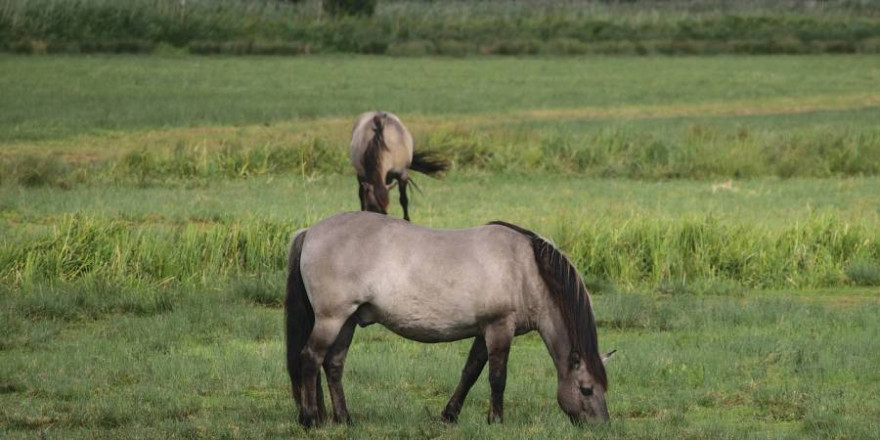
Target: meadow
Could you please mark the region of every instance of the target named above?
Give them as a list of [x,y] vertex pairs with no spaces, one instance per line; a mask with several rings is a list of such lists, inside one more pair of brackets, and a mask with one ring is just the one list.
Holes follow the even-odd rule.
[[[68,438],[400,438],[874,438],[880,430],[880,374],[876,368],[880,278],[880,115],[880,62],[871,55],[673,58],[617,57],[562,58],[196,57],[174,54],[167,56],[0,56],[0,411],[0,434],[5,438],[59,437]],[[479,380],[456,427],[439,422],[439,413],[457,381],[469,343],[423,345],[403,340],[376,326],[357,330],[346,371],[346,389],[355,424],[304,431],[297,425],[283,362],[281,309],[287,241],[292,232],[337,212],[358,209],[355,180],[345,157],[350,125],[356,113],[373,107],[394,110],[411,127],[418,147],[436,149],[454,164],[443,180],[415,177],[423,192],[412,195],[413,221],[441,228],[463,228],[502,218],[547,235],[572,258],[592,290],[602,348],[620,350],[609,366],[611,425],[598,427],[572,427],[556,405],[553,365],[537,334],[518,338],[512,349],[504,425],[485,425],[489,385]]]

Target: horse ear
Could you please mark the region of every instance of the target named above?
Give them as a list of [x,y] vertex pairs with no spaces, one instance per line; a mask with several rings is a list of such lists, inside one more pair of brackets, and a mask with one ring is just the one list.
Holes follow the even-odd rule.
[[616,349],[602,355],[602,360],[603,364],[613,357],[617,350]]

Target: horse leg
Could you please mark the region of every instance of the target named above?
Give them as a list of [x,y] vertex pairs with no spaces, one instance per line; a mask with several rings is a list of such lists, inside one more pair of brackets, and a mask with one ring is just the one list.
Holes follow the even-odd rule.
[[363,184],[364,180],[364,179],[359,176],[358,175],[357,181],[358,179],[358,193],[360,204],[360,210],[363,211],[365,210],[365,196],[364,192],[365,192]]
[[508,325],[505,321],[504,323],[487,328],[485,334],[486,345],[488,353],[489,371],[489,379],[491,394],[490,407],[487,419],[488,423],[499,422],[503,422],[503,396],[506,385],[507,364],[510,348],[514,334],[513,326]]
[[456,422],[461,410],[467,395],[481,373],[488,359],[488,355],[485,340],[481,335],[474,339],[467,361],[462,371],[460,381],[444,410],[441,417],[444,421],[452,423]]
[[320,422],[327,420],[322,381],[322,375],[319,369],[316,376],[316,396],[317,414],[316,419]]
[[325,372],[327,376],[328,387],[333,406],[334,414],[334,421],[338,423],[350,423],[351,421],[347,408],[342,383],[342,378],[344,367],[345,358],[354,333],[356,322],[354,317],[350,317],[343,326],[335,341],[328,351],[323,364]]
[[406,221],[410,221],[408,210],[408,199],[406,189],[407,189],[408,179],[406,176],[398,177],[400,198],[399,199],[401,205],[404,213],[404,218]]
[[320,368],[329,349],[339,333],[345,321],[337,319],[328,319],[316,319],[312,332],[306,345],[302,352],[301,359],[302,364],[301,407],[299,418],[300,422],[306,429],[322,422],[325,417],[325,412],[323,406],[323,393],[320,387]]

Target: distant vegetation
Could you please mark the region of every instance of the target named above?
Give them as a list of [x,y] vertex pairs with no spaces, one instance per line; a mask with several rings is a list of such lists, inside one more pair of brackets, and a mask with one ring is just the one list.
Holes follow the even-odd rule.
[[872,1],[848,0],[805,2],[783,0],[732,2],[699,1],[565,2],[491,1],[379,1],[374,15],[328,14],[318,1],[242,0],[6,0],[0,7],[0,49],[23,53],[153,52],[159,50],[183,50],[199,54],[258,54],[291,55],[317,53],[360,53],[404,56],[439,55],[463,56],[473,54],[524,55],[634,54],[809,53],[880,53],[880,4]]

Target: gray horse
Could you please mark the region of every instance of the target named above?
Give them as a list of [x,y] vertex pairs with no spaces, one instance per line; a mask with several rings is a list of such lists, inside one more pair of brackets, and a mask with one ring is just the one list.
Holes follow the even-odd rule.
[[356,325],[365,326],[378,322],[400,336],[416,341],[433,343],[475,338],[459,383],[442,414],[444,421],[455,422],[468,393],[488,360],[491,395],[488,422],[502,421],[507,358],[513,337],[536,329],[545,343],[557,369],[558,403],[573,422],[607,421],[609,417],[604,396],[608,388],[604,362],[607,357],[599,354],[597,333],[589,295],[577,271],[560,251],[537,234],[508,223],[496,222],[472,229],[448,231],[431,229],[373,213],[359,212],[339,214],[296,233],[290,248],[285,313],[288,370],[301,425],[309,427],[326,420],[319,369],[325,369],[336,422],[350,422],[341,381],[346,356]]
[[400,203],[404,212],[404,219],[409,221],[407,187],[411,180],[407,170],[413,170],[429,175],[436,175],[448,169],[449,164],[429,151],[414,151],[412,136],[397,116],[387,112],[372,111],[360,114],[353,127],[350,148],[350,160],[357,173],[358,183],[358,194],[362,210],[386,214],[389,204],[389,191],[395,183],[399,185]]

